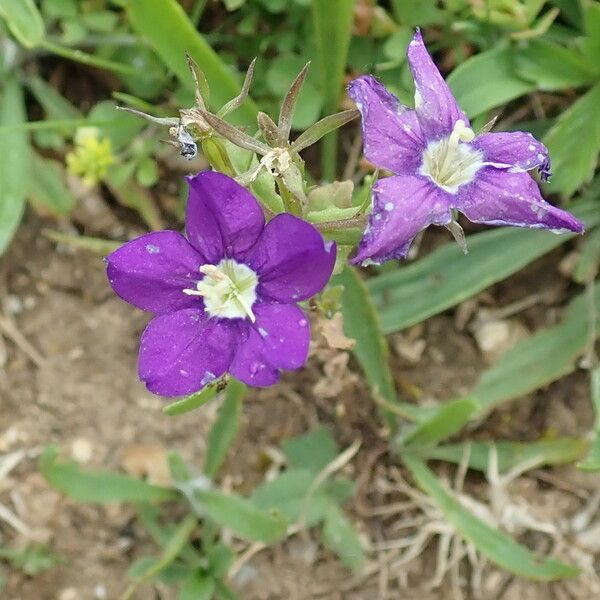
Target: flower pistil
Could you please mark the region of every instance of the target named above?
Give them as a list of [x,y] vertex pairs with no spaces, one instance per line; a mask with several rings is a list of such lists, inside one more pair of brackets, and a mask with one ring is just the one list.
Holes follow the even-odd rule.
[[258,278],[255,272],[246,265],[225,257],[217,265],[207,264],[201,266],[199,270],[205,275],[196,285],[196,289],[183,289],[183,294],[200,296],[204,298],[205,310],[211,317],[234,319],[247,317],[254,323],[256,319],[252,307],[256,299],[256,289],[258,282]]

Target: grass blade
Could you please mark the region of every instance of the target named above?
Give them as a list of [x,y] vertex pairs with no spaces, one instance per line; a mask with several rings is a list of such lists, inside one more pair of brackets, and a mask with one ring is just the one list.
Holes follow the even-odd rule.
[[32,48],[37,46],[44,40],[45,30],[44,23],[42,17],[33,0],[0,0],[0,16],[5,19],[10,31],[20,44],[28,48]]
[[227,387],[224,401],[220,409],[216,420],[208,436],[207,450],[202,471],[211,478],[215,476],[225,459],[239,429],[242,406],[242,400],[246,392],[246,385],[232,378]]
[[566,464],[571,463],[582,456],[588,445],[585,440],[577,438],[561,438],[550,440],[540,440],[532,442],[501,441],[495,442],[470,442],[455,444],[451,444],[419,449],[419,456],[425,459],[436,459],[459,464],[465,455],[467,443],[469,447],[469,467],[484,473],[488,470],[490,462],[490,452],[493,445],[496,449],[499,473],[504,473],[521,464],[536,462],[540,466]]
[[577,465],[580,469],[588,471],[600,471],[600,367],[598,367],[591,372],[591,396],[594,407],[596,417],[595,428],[595,435],[587,456],[584,460]]
[[[344,286],[342,297],[342,309],[345,333],[356,341],[353,351],[358,361],[364,370],[370,386],[376,396],[380,396],[389,404],[393,405],[397,403],[397,395],[389,366],[387,342],[381,330],[378,317],[372,303],[367,287],[354,268],[347,267],[344,271],[334,279],[335,284]],[[387,411],[383,412],[389,424],[394,423],[394,416]]]
[[[502,403],[526,394],[552,382],[574,371],[577,365],[577,359],[585,350],[589,342],[590,324],[594,317],[590,313],[587,296],[581,294],[570,302],[561,324],[542,330],[531,337],[518,343],[494,365],[484,372],[475,388],[468,396],[478,403],[478,414],[486,412]],[[594,307],[596,320],[600,319],[600,283],[594,287]],[[600,332],[595,331],[596,337]]]
[[[355,0],[313,0],[312,5],[313,19],[317,50],[318,66],[320,70],[321,79],[324,96],[324,109],[326,113],[336,112],[341,92],[349,45],[353,20],[353,11]],[[335,179],[337,156],[337,134],[333,133],[324,138],[322,149],[322,178],[328,180]]]
[[8,131],[4,128],[10,126],[19,126],[25,123],[26,117],[22,88],[17,78],[13,76],[9,76],[4,79],[4,83],[0,100],[0,155],[2,159],[0,163],[0,255],[6,249],[21,220],[24,209],[30,150],[27,133],[22,129],[15,129]]
[[[181,6],[176,0],[163,0],[159,2],[148,2],[144,0],[128,0],[127,10],[132,27],[139,34],[147,38],[152,46],[163,61],[177,76],[182,84],[191,89],[194,82],[186,62],[186,51],[200,65],[210,85],[211,97],[215,108],[219,108],[239,93],[241,85],[233,70],[224,63],[193,25]],[[248,98],[231,118],[234,123],[255,126],[258,107]]]
[[514,574],[538,581],[551,581],[575,576],[579,574],[579,569],[551,558],[541,558],[502,532],[475,516],[471,510],[462,505],[459,501],[438,479],[422,460],[411,454],[404,454],[403,460],[420,488],[426,493],[443,514],[446,520],[466,539],[475,545],[478,550],[491,561]]
[[[521,269],[531,262],[573,237],[572,235],[557,235],[546,231],[509,228],[498,228],[469,236],[467,242],[470,252],[465,256],[455,243],[449,243],[416,262],[370,279],[368,285],[380,318],[383,332],[390,333],[420,322],[461,302]],[[595,202],[590,201],[578,205],[573,212],[590,227],[600,222],[600,213]]]

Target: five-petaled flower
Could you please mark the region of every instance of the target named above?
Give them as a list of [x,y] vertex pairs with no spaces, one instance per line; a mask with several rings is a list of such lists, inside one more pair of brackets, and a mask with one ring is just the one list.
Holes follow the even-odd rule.
[[190,189],[186,217],[186,237],[174,231],[161,231],[147,234],[125,244],[107,257],[107,275],[114,290],[124,300],[155,315],[142,334],[139,357],[139,375],[150,391],[167,397],[193,393],[227,372],[245,383],[256,386],[268,386],[278,381],[280,369],[299,369],[307,359],[310,334],[307,317],[296,303],[311,297],[322,289],[331,276],[336,254],[334,242],[326,242],[312,225],[290,214],[279,214],[266,224],[260,205],[248,191],[226,175],[215,172],[204,172],[188,179]]
[[359,264],[380,263],[390,259],[406,257],[411,243],[417,234],[431,224],[448,225],[453,221],[453,211],[461,211],[471,222],[583,232],[583,224],[567,212],[554,207],[542,199],[537,184],[526,172],[538,167],[543,180],[550,176],[550,163],[547,148],[530,134],[524,132],[475,134],[425,47],[418,29],[406,52],[415,84],[415,110],[406,108],[373,77],[363,76],[351,82],[347,90],[362,114],[364,154],[373,163],[396,174],[379,180],[373,188],[373,206],[368,226],[353,262]]

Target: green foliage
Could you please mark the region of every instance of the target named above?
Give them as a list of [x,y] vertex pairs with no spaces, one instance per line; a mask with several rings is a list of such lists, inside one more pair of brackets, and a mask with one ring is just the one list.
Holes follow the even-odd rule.
[[595,427],[594,436],[588,454],[584,460],[577,465],[581,469],[587,471],[600,471],[600,367],[596,367],[590,374],[591,399],[594,407],[595,417]]
[[130,502],[145,501],[164,501],[174,499],[177,495],[173,490],[149,484],[123,474],[104,471],[83,471],[74,462],[63,462],[58,459],[58,449],[49,446],[40,457],[38,467],[42,474],[50,485],[67,494],[76,501],[83,502],[109,502],[126,501]]
[[[22,183],[27,180],[29,168],[28,161],[30,154],[30,150],[27,133],[23,130],[13,130],[4,133],[0,128],[0,156],[4,157],[0,162],[0,254],[5,250],[20,222],[23,212],[26,192]],[[22,124],[26,119],[22,88],[17,78],[13,76],[7,76],[3,83],[0,99],[0,126]]]
[[[371,278],[368,283],[384,332],[388,333],[401,330],[455,305],[514,273],[536,259],[570,239],[572,235],[558,236],[549,232],[525,230],[510,228],[498,228],[466,237],[469,253],[466,257],[454,242],[448,243],[416,262]],[[600,222],[600,215],[595,202],[590,201],[574,206],[573,210],[590,228]]]
[[467,540],[474,544],[476,548],[490,560],[510,572],[536,581],[551,581],[567,577],[573,577],[579,574],[579,569],[550,558],[541,558],[514,540],[508,535],[495,528],[474,514],[472,510],[461,504],[457,497],[444,486],[422,460],[407,452],[402,458],[416,482],[443,514],[445,519]]
[[33,577],[64,562],[64,559],[56,554],[46,545],[30,543],[24,547],[18,548],[0,547],[0,559],[7,561],[12,568],[20,570],[26,575]]

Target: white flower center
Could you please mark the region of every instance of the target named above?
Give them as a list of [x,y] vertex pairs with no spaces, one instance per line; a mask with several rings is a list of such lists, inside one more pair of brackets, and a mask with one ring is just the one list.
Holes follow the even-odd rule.
[[423,161],[419,170],[421,174],[427,176],[440,187],[453,194],[457,192],[459,187],[472,181],[476,173],[483,165],[483,155],[468,143],[474,139],[474,132],[458,119],[450,136],[436,141],[430,142],[423,153]]
[[204,300],[205,310],[211,317],[215,317],[232,319],[248,317],[254,323],[255,318],[252,307],[256,299],[256,289],[258,282],[258,275],[246,265],[231,259],[224,258],[216,265],[205,264],[200,267],[200,272],[205,275],[203,279],[197,282],[196,289],[183,289],[184,294],[202,296]]

